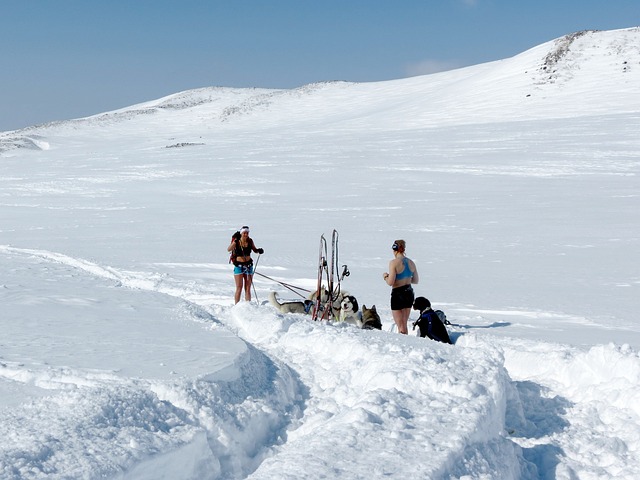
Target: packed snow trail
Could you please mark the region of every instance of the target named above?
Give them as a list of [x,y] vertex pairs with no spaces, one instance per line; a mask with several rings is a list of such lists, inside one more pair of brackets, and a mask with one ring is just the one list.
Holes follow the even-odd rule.
[[[123,478],[154,478],[161,471],[179,478],[306,478],[310,472],[319,477],[368,478],[373,476],[439,478],[636,478],[640,463],[640,357],[628,346],[600,345],[589,349],[492,335],[462,326],[452,327],[453,346],[383,331],[362,331],[350,325],[310,321],[310,316],[277,314],[271,307],[244,302],[232,307],[213,302],[217,289],[151,272],[128,272],[53,252],[0,246],[3,258],[46,268],[46,275],[59,279],[61,290],[79,281],[97,295],[97,285],[106,281],[111,292],[127,292],[145,302],[148,294],[184,302],[189,321],[210,327],[211,342],[224,332],[235,332],[248,346],[233,375],[217,373],[190,379],[167,380],[126,376],[114,371],[18,364],[4,360],[0,365],[0,377],[39,388],[31,403],[3,412],[2,435],[14,437],[17,446],[0,451],[0,465],[12,466],[2,474],[7,478],[58,478],[73,470]],[[67,411],[70,400],[76,407],[72,416]],[[32,432],[50,432],[42,437]]]
[[[309,390],[304,416],[297,427],[289,433],[288,440],[250,478],[301,478],[300,472],[305,470],[336,478],[367,478],[389,476],[396,478],[428,478],[461,477],[479,472],[492,478],[519,478],[534,467],[523,461],[520,448],[507,438],[505,424],[507,402],[514,392],[501,356],[494,351],[474,348],[463,349],[387,332],[360,330],[349,325],[312,322],[303,316],[265,313],[264,308],[249,304],[239,304],[231,310],[231,321],[236,324],[241,337],[263,349],[295,370]],[[335,449],[353,452],[348,458],[335,458]],[[430,459],[416,465],[415,457]]]

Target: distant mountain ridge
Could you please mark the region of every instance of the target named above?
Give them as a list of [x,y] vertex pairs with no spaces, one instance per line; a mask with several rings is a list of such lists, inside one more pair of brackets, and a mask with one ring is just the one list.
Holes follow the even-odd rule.
[[[163,122],[156,127],[171,130],[174,117],[182,126],[191,125],[196,129],[204,122],[209,126],[218,125],[222,128],[275,128],[283,124],[299,124],[301,130],[312,127],[315,121],[330,119],[340,129],[380,129],[429,128],[444,125],[493,122],[501,119],[524,120],[534,118],[558,118],[640,111],[640,26],[621,30],[576,32],[543,44],[508,59],[424,76],[372,83],[323,82],[288,90],[214,87],[186,91],[129,107],[84,118],[43,124],[0,134],[0,155],[16,148],[40,149],[49,143],[40,141],[60,129],[93,128],[163,114]],[[379,111],[386,111],[386,117],[380,118]]]

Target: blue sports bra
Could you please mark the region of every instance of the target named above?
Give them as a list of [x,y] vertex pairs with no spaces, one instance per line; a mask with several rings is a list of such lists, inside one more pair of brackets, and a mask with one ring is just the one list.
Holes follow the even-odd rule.
[[413,273],[410,268],[408,260],[405,256],[403,259],[404,270],[401,272],[396,274],[396,280],[401,280],[407,278],[411,278],[413,277]]

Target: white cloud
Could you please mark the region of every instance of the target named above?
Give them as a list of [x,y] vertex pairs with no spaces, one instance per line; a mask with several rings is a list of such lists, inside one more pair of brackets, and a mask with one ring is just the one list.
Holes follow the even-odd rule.
[[405,73],[409,76],[414,76],[425,75],[459,68],[463,66],[461,63],[451,60],[446,61],[430,60],[424,60],[419,62],[406,65],[405,68]]

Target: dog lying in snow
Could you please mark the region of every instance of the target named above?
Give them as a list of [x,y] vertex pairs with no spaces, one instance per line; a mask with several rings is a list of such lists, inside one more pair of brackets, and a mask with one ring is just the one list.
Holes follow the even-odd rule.
[[381,330],[382,326],[380,317],[374,304],[371,308],[367,308],[365,304],[362,307],[362,311],[359,310],[357,301],[355,297],[350,295],[344,297],[341,303],[341,310],[337,321],[351,323],[363,329],[376,329]]
[[343,322],[350,323],[359,327],[360,329],[362,326],[362,314],[359,310],[357,299],[351,295],[347,295],[342,298],[340,305],[340,311],[337,319],[339,322]]
[[366,329],[376,329],[381,330],[382,328],[381,320],[379,315],[374,304],[371,308],[367,308],[363,303],[362,310],[362,324],[361,328]]
[[[313,310],[313,305],[315,304],[317,296],[317,292],[312,292],[306,300],[302,301],[280,301],[277,296],[277,292],[271,291],[269,297],[269,303],[277,309],[281,313],[291,313],[310,314]],[[345,293],[339,293],[333,301],[332,304],[332,318],[338,318],[340,313],[341,303]],[[322,309],[326,307],[329,298],[328,291],[323,287],[321,291],[321,302],[320,304]],[[329,317],[326,315],[319,315],[325,319]]]
[[[382,329],[381,320],[374,304],[370,309],[363,305],[360,312],[357,299],[353,296],[346,293],[339,293],[333,304],[333,317],[339,322],[345,322],[355,325],[359,328],[366,329]],[[281,313],[311,314],[317,293],[313,292],[308,299],[301,301],[288,301],[282,302],[277,298],[277,293],[272,291],[269,296],[269,303],[273,306]],[[323,288],[321,294],[321,299],[324,307],[328,299],[328,294],[327,290]]]
[[[332,318],[339,318],[341,308],[341,304],[344,297],[349,294],[346,292],[340,292],[334,297],[332,304]],[[323,286],[321,290],[320,297],[320,301],[321,309],[324,309],[329,301],[329,294],[327,289]],[[314,304],[318,296],[318,294],[315,290],[308,298],[309,298]],[[324,319],[328,319],[328,315],[320,313],[322,314],[318,315]]]
[[278,300],[276,292],[272,291],[269,296],[269,303],[277,309],[281,313],[290,313],[309,314],[311,311],[313,305],[313,301],[308,299],[303,301],[291,301],[281,302]]

